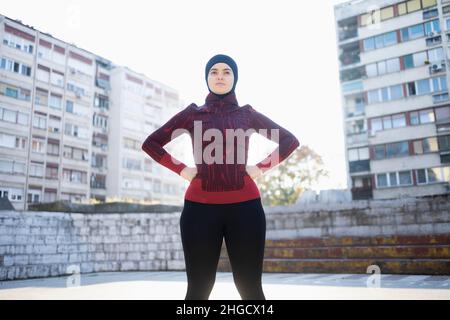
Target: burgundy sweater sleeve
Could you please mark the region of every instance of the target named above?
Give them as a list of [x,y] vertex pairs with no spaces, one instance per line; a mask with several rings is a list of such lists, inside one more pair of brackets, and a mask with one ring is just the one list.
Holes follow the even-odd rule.
[[185,129],[189,119],[190,110],[191,104],[189,106],[177,113],[162,126],[148,136],[142,145],[142,150],[146,152],[149,156],[162,165],[179,175],[180,173],[186,166],[185,164],[175,158],[164,149],[163,146],[180,135],[180,133],[172,137],[172,133],[177,129]]
[[[256,164],[261,170],[265,171],[269,170],[277,165],[288,157],[300,144],[297,138],[293,134],[270,119],[266,116],[249,106],[252,126],[257,132],[261,129],[267,129],[267,138],[279,144],[275,150],[264,159]],[[278,142],[275,132],[272,137],[271,129],[278,129]]]

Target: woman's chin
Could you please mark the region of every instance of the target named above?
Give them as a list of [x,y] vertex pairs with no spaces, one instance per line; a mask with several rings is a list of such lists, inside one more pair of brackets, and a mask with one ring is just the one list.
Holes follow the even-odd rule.
[[214,90],[214,94],[215,93],[220,95],[225,94],[231,91],[232,90]]

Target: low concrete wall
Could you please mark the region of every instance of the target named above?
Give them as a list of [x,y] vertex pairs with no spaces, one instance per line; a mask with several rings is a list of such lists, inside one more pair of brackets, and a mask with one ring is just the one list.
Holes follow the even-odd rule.
[[[0,280],[55,276],[71,274],[78,268],[81,273],[108,271],[152,270],[184,270],[184,260],[179,230],[179,222],[180,212],[166,213],[127,213],[123,214],[105,213],[85,214],[73,213],[0,211]],[[407,234],[413,235],[450,233],[450,204],[447,198],[409,199],[393,201],[361,201],[338,204],[297,204],[292,206],[265,208],[267,223],[267,239],[338,236],[365,236]]]
[[436,197],[434,198],[408,198],[396,200],[385,200],[357,201],[337,203],[321,203],[297,204],[287,207],[274,207],[266,209],[266,213],[269,217],[267,225],[267,239],[274,239],[308,237],[345,236],[408,235],[421,235],[450,233],[450,199],[446,197]]

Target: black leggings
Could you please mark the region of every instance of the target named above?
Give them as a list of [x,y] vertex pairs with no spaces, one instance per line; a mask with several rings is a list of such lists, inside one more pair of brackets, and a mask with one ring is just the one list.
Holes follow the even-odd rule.
[[184,206],[180,219],[181,235],[185,261],[188,284],[185,300],[207,300],[214,285],[216,276],[216,272],[224,237],[233,275],[234,282],[242,299],[247,300],[265,300],[261,282],[265,242],[266,224],[265,215],[260,198],[252,200],[229,204],[207,204],[184,200]]

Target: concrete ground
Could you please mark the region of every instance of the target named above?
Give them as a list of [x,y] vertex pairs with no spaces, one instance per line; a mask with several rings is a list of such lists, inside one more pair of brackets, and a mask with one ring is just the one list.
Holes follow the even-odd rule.
[[[350,300],[370,300],[374,299],[399,300],[417,299],[436,300],[450,300],[450,276],[404,275],[384,275],[378,276],[366,274],[301,274],[279,273],[264,273],[263,278],[263,289],[268,300],[333,300],[337,299]],[[9,281],[0,282],[0,300],[40,299],[56,299],[60,300],[73,299],[134,299],[165,300],[183,300],[187,286],[185,272],[108,272],[102,273],[84,274],[77,276]],[[241,300],[230,273],[217,273],[216,282],[210,297],[211,300]]]

